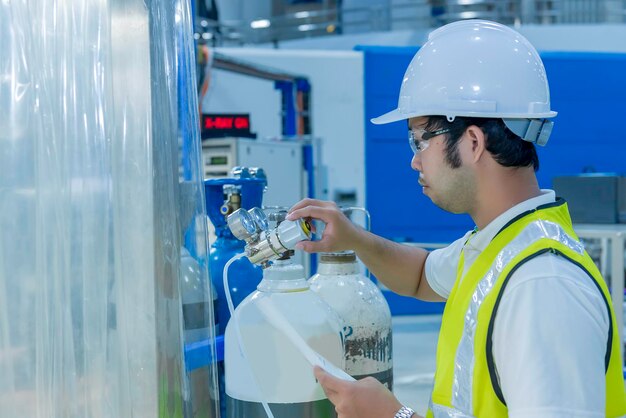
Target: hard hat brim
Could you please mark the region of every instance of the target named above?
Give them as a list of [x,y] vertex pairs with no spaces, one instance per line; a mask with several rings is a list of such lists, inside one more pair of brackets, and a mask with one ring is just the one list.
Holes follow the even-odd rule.
[[403,112],[398,109],[395,109],[378,117],[369,120],[374,124],[379,125],[386,124],[421,116],[430,116],[437,115],[446,116],[452,119],[456,117],[468,117],[510,119],[533,119],[554,118],[558,113],[554,111],[535,113],[518,113],[505,114],[494,112],[467,112],[450,111],[446,112],[436,111],[425,111]]
[[412,116],[407,116],[407,114],[401,113],[399,109],[395,109],[382,115],[369,120],[374,124],[379,125],[386,124],[403,120],[410,118]]

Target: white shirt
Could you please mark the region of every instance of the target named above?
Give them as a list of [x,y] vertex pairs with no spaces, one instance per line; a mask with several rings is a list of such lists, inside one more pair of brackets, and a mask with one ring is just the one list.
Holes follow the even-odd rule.
[[[505,290],[496,315],[493,334],[493,356],[510,418],[556,418],[605,417],[605,358],[609,326],[609,319],[605,303],[599,290],[583,270],[562,258],[548,252],[528,261],[513,273]],[[448,297],[456,279],[457,268],[461,251],[471,231],[447,247],[431,252],[426,261],[426,277],[431,288],[444,298]],[[465,272],[503,226],[515,216],[544,204],[556,201],[552,190],[542,190],[542,195],[523,202],[505,212],[473,236],[465,247]]]

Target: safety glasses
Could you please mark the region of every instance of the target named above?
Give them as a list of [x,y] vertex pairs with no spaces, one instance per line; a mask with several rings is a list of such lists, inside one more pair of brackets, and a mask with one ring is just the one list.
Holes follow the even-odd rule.
[[416,129],[409,129],[408,134],[409,144],[414,154],[422,152],[428,148],[429,144],[429,140],[437,136],[450,132],[450,128],[445,128],[434,131],[427,131],[423,129],[420,128]]

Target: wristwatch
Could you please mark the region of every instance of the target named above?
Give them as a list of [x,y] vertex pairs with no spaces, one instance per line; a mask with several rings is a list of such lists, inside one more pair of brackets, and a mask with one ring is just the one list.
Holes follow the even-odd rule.
[[414,412],[411,408],[404,406],[402,406],[400,410],[395,414],[394,418],[410,418],[413,416]]

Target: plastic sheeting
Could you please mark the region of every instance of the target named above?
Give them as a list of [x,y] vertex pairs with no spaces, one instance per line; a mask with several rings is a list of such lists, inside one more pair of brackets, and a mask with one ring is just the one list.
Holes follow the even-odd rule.
[[[188,2],[167,0],[0,0],[0,257],[0,417],[166,417],[201,416],[190,398],[191,384],[183,363],[183,321],[179,282],[181,250],[195,257],[204,279],[208,284],[206,222],[200,166],[200,152],[191,19]],[[210,367],[204,384],[212,388],[202,408],[204,416],[217,416],[215,367]],[[206,310],[206,323],[213,323],[211,308]],[[212,304],[205,288],[206,307]]]

